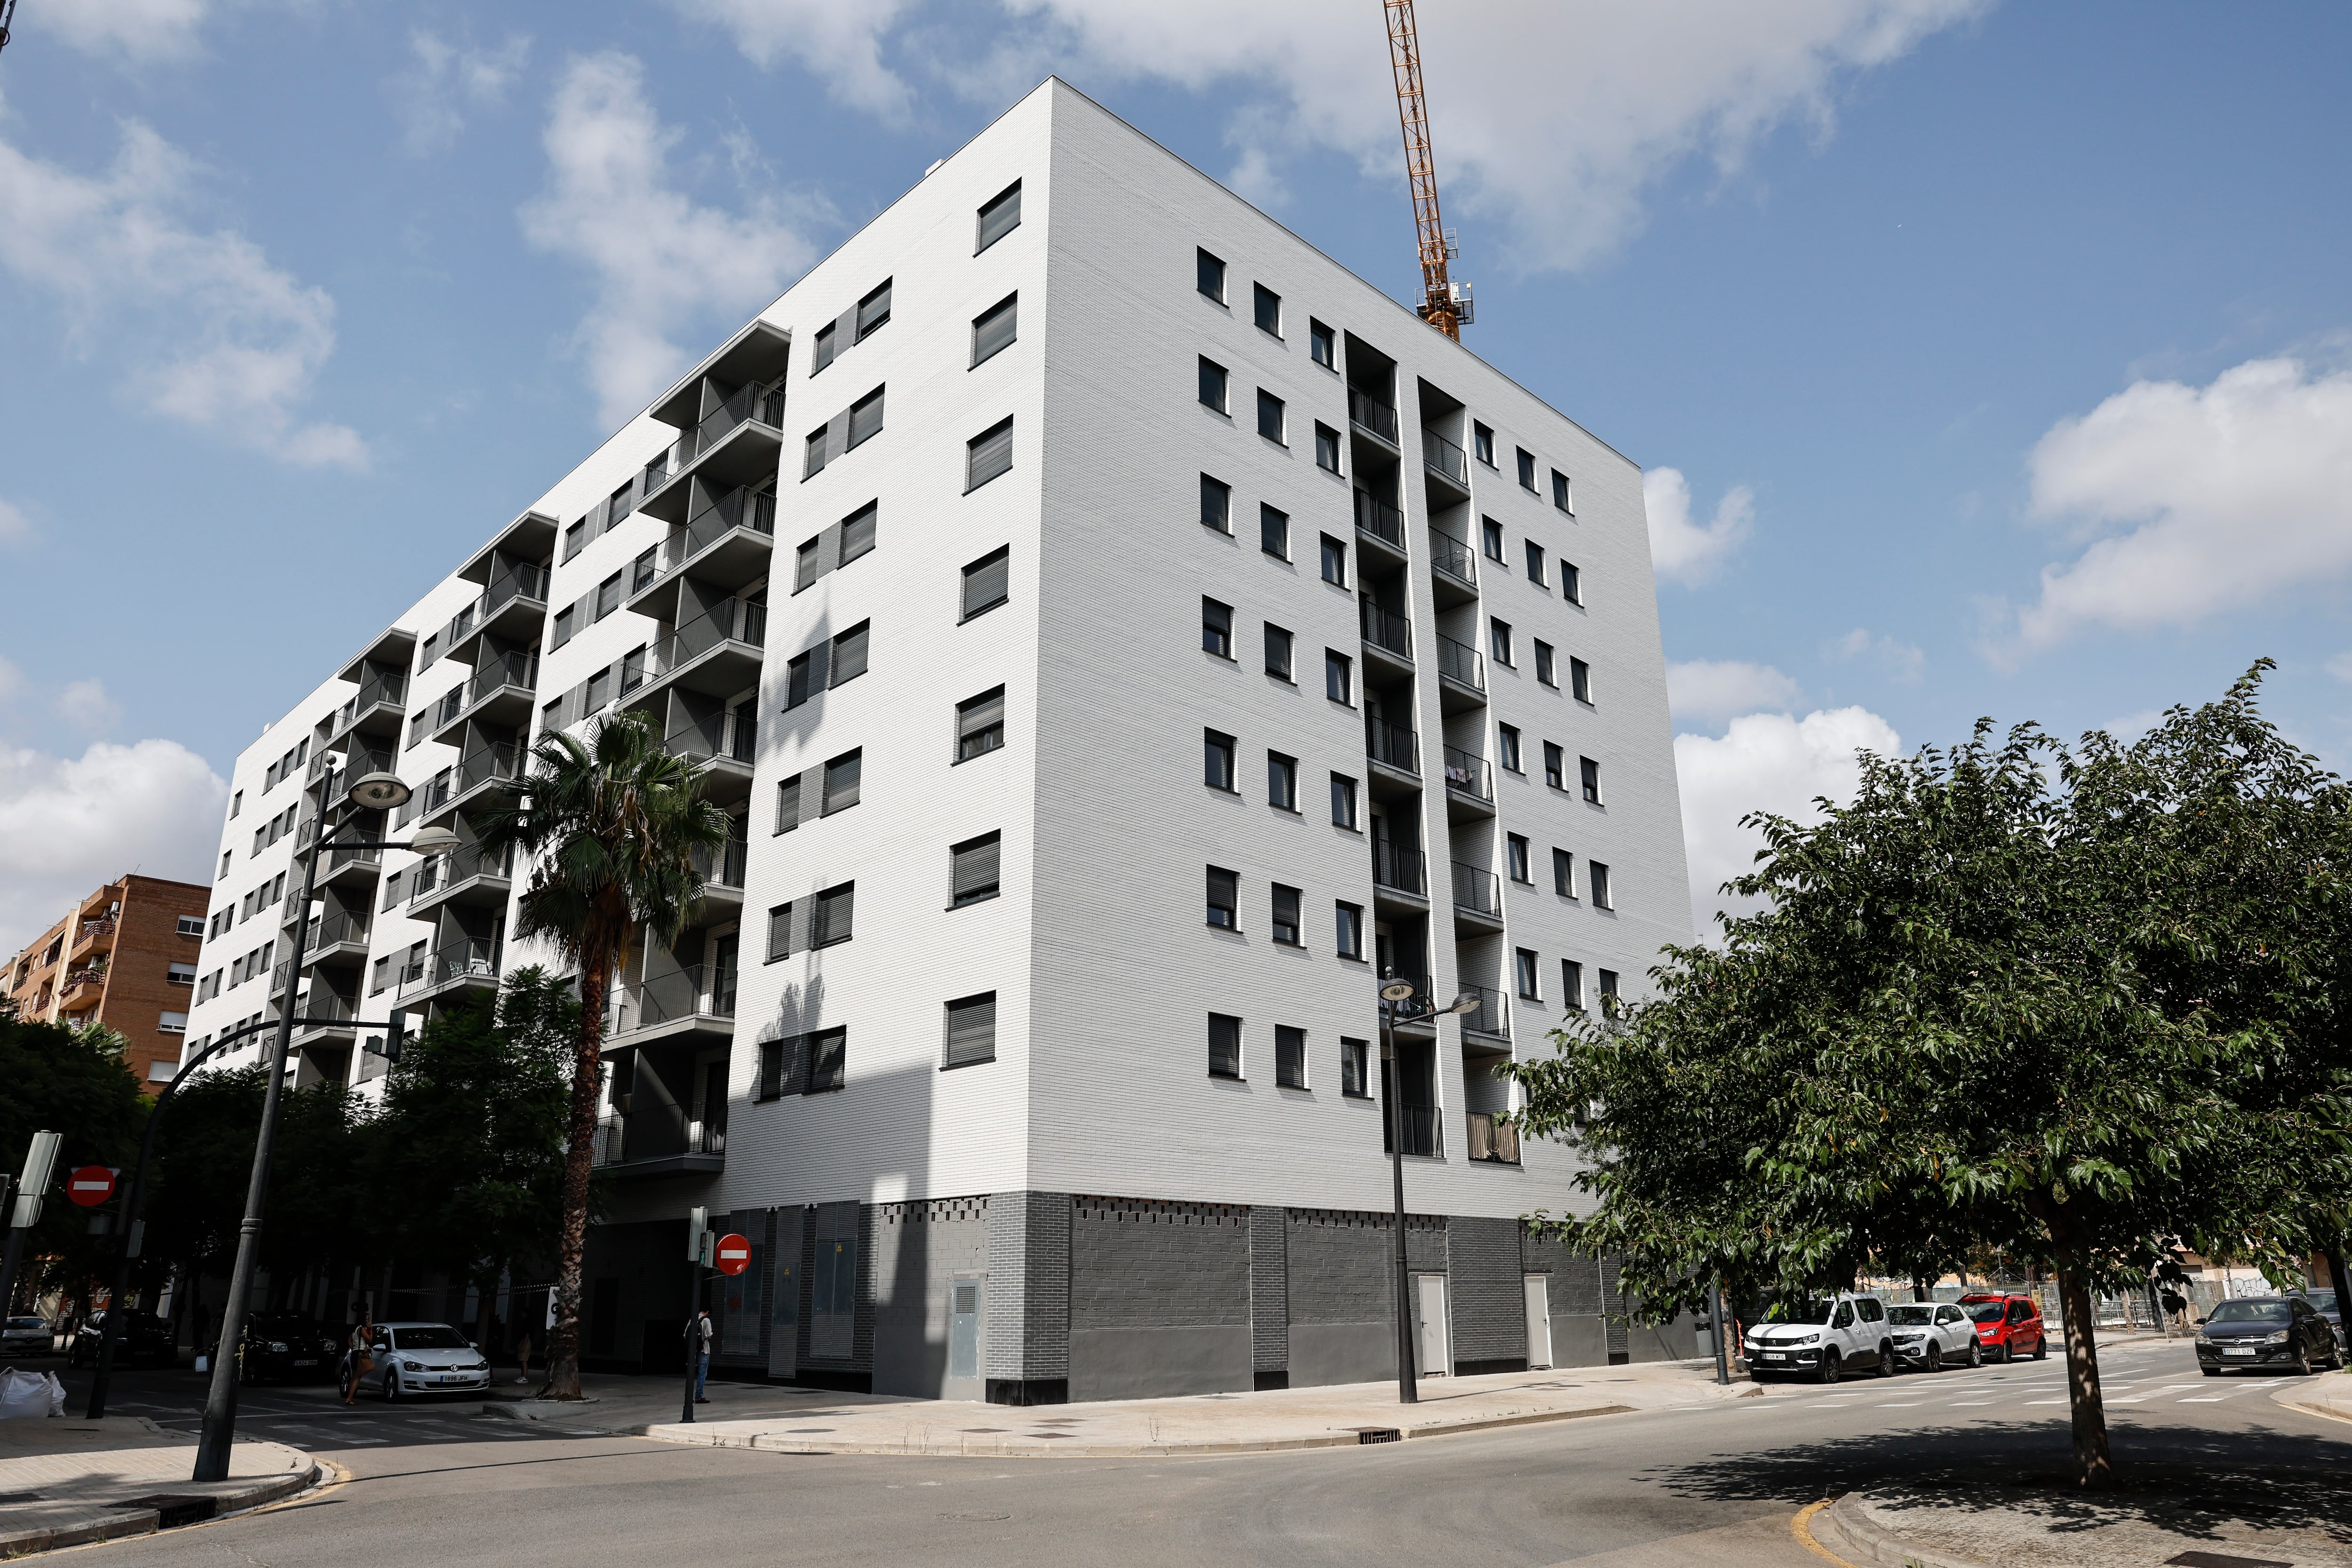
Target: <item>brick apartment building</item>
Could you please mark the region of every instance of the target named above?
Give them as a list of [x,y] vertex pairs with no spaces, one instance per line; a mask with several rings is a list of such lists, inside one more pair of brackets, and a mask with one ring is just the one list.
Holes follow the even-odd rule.
[[24,1018],[77,1026],[100,1022],[124,1037],[129,1065],[151,1095],[173,1079],[180,1060],[196,977],[196,964],[204,933],[208,890],[201,885],[130,874],[99,887],[12,958],[0,973],[0,986]]

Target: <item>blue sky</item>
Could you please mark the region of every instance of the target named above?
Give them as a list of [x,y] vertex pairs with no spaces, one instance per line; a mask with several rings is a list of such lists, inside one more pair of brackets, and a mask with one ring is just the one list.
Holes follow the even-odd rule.
[[[2278,658],[2271,710],[2335,767],[2352,760],[2352,190],[2340,161],[2352,138],[2352,10],[2333,5],[2018,5],[1964,0],[1676,0],[1641,6],[1431,3],[1422,16],[1438,171],[1480,313],[1465,342],[1646,467],[1696,880],[1707,887],[1741,856],[1734,817],[1840,786],[1852,748],[1950,741],[1981,713],[2078,731],[2212,695],[2259,655]],[[977,0],[960,5],[777,0],[394,8],[314,0],[24,0],[0,79],[0,951],[55,916],[49,906],[127,867],[195,876],[216,837],[222,774],[242,744],[667,380],[1043,76],[1056,71],[1401,298],[1416,279],[1378,1]]]

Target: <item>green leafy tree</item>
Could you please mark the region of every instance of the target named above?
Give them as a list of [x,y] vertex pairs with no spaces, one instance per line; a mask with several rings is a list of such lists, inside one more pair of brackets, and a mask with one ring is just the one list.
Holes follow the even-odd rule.
[[[75,1027],[0,1017],[0,1168],[12,1177],[21,1173],[33,1133],[47,1129],[61,1135],[53,1180],[86,1163],[124,1167],[135,1155],[148,1104],[124,1058],[122,1037],[101,1026]],[[64,1200],[60,1186],[48,1194],[41,1222],[27,1237],[17,1287],[20,1295],[30,1295],[37,1285],[64,1289],[86,1306],[91,1283],[102,1278],[113,1242],[89,1234],[90,1212]]]
[[535,856],[531,879],[518,902],[515,936],[550,941],[579,973],[581,1005],[573,1057],[554,1327],[549,1350],[550,1392],[557,1398],[580,1398],[578,1360],[580,1290],[607,999],[613,977],[640,938],[667,946],[676,942],[705,889],[696,860],[722,851],[731,829],[726,814],[706,798],[700,763],[667,753],[648,715],[629,710],[598,722],[585,742],[563,731],[543,736],[534,746],[519,803],[497,814],[481,835],[487,850],[520,845]]
[[1937,1251],[1979,1245],[2055,1273],[2062,1293],[2077,1479],[2104,1486],[2112,1475],[2092,1328],[2092,1296],[2171,1271],[2183,1247],[2285,1265],[2326,1224],[2306,1192],[2345,1185],[2352,1086],[2329,1003],[2327,941],[2342,928],[2341,788],[2273,732],[2255,707],[2260,667],[2217,705],[2175,711],[2130,747],[2095,732],[2072,752],[2031,727],[1898,761],[1864,755],[1857,795],[1809,826],[1764,816],[1758,867],[1730,889],[1768,902],[1759,913],[1725,921],[1720,947],[1667,950],[1650,1001],[1560,1032],[1555,1059],[1520,1065],[1528,1131],[1580,1140],[1595,1157],[1580,1182],[1598,1200],[1590,1215],[1556,1223],[1574,1246],[1622,1256],[1626,1282],[1653,1310],[1694,1304],[1715,1275],[1739,1290],[1797,1290],[1846,1284],[1872,1259],[1923,1269]]

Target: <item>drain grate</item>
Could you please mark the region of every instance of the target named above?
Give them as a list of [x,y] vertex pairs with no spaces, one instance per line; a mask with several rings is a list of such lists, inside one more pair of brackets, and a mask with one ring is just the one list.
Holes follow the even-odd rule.
[[1368,1445],[1400,1441],[1402,1436],[1401,1429],[1393,1427],[1366,1426],[1352,1429],[1358,1434],[1360,1445]]
[[2184,1552],[2166,1560],[2166,1563],[2182,1568],[2294,1568],[2292,1563],[2277,1560],[2255,1559],[2197,1550]]
[[208,1496],[175,1494],[159,1494],[131,1500],[130,1507],[155,1509],[159,1515],[159,1528],[167,1530],[212,1520],[217,1511],[218,1499]]

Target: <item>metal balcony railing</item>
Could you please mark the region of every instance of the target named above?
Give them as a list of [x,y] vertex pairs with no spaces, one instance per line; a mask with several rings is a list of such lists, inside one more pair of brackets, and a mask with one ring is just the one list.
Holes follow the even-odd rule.
[[499,656],[478,667],[476,675],[466,684],[464,706],[470,709],[496,690],[509,687],[530,691],[534,690],[538,666],[538,655],[534,652],[519,650]]
[[737,973],[733,969],[694,964],[668,973],[616,986],[611,1031],[616,1036],[693,1016],[733,1017],[736,1005]]
[[784,404],[784,393],[781,381],[772,388],[749,383],[723,400],[719,406],[700,419],[691,438],[693,455],[697,456],[714,447],[739,426],[751,419],[780,430]]
[[[354,1022],[359,1018],[359,1005],[356,998],[348,998],[331,989],[314,983],[299,1000],[296,1007],[298,1016],[340,1024]],[[318,1025],[297,1025],[297,1034]]]
[[388,704],[397,706],[404,701],[406,680],[405,674],[386,672],[377,674],[362,683],[358,693],[339,710],[336,729],[346,729],[360,716],[378,706]]
[[1419,849],[1401,847],[1385,840],[1376,840],[1373,845],[1373,875],[1376,885],[1419,897],[1426,897],[1426,856]]
[[357,864],[373,867],[379,864],[379,850],[345,845],[330,848],[319,872],[320,879],[331,878],[344,866]]
[[461,978],[495,983],[499,971],[498,945],[490,940],[462,939],[440,948],[417,962],[403,965],[396,996],[402,1000]]
[[[1436,1156],[1442,1150],[1440,1109],[1433,1106],[1403,1104],[1394,1108],[1397,1129],[1402,1134],[1402,1152],[1408,1155]],[[1389,1118],[1383,1117],[1383,1149],[1389,1145]]]
[[649,1160],[682,1154],[724,1154],[726,1137],[725,1124],[687,1120],[677,1106],[643,1109],[630,1114],[608,1113],[600,1119],[591,1153],[593,1166],[614,1166],[634,1160]]
[[304,952],[313,955],[326,948],[352,942],[363,945],[368,942],[368,922],[364,915],[348,910],[341,910],[332,914],[310,919],[306,928]]
[[763,647],[767,609],[763,602],[729,597],[653,644],[647,667],[650,676],[667,674],[730,641],[755,648]]
[[643,472],[641,492],[649,495],[666,482],[670,471],[670,451],[666,449],[646,464]]
[[1364,639],[1367,643],[1385,649],[1408,660],[1412,656],[1410,624],[1404,616],[1382,608],[1369,599],[1361,599],[1360,603],[1360,617]]
[[740,889],[744,886],[748,865],[748,845],[740,839],[730,839],[722,847],[698,847],[690,853],[690,860],[697,875],[711,887]]
[[1383,721],[1367,719],[1367,752],[1370,759],[1415,774],[1419,773],[1417,735],[1408,728]]
[[469,844],[446,852],[424,858],[413,870],[409,900],[412,905],[441,890],[480,877],[498,879],[510,878],[513,856],[511,847],[492,855],[477,845]]
[[1444,748],[1445,784],[1449,790],[1476,799],[1491,803],[1493,795],[1490,774],[1484,758],[1451,746]]
[[1468,479],[1465,455],[1460,447],[1424,426],[1423,432],[1425,466],[1454,480],[1460,488],[1468,489]]
[[1439,633],[1438,641],[1438,668],[1441,675],[1482,692],[1486,690],[1483,669],[1483,657],[1477,649]]
[[1406,550],[1402,512],[1398,508],[1377,499],[1369,492],[1360,488],[1354,491],[1355,521],[1359,530],[1381,539],[1399,551]]
[[1370,431],[1394,446],[1398,440],[1399,426],[1396,411],[1391,405],[1376,400],[1372,395],[1360,389],[1350,387],[1349,394],[1349,408],[1351,422]]
[[1479,997],[1479,1007],[1461,1016],[1464,1029],[1507,1039],[1511,1034],[1508,1000],[1503,992],[1496,988],[1475,984],[1464,984],[1460,991]]
[[1432,529],[1433,567],[1465,584],[1475,587],[1476,581],[1475,554],[1468,544],[1440,531]]
[[[507,604],[518,599],[545,602],[550,574],[535,563],[519,563],[490,583],[474,609],[481,621],[487,621]],[[453,627],[451,642],[463,635]]]
[[1499,878],[1490,870],[1460,862],[1453,862],[1452,868],[1454,904],[1457,910],[1497,921],[1503,918]]
[[740,486],[695,513],[683,526],[670,530],[655,562],[641,563],[631,583],[633,595],[685,564],[727,533],[740,529],[772,537],[775,524],[776,498],[772,492]]
[[485,784],[517,778],[521,756],[518,743],[508,742],[478,745],[468,751],[450,773],[444,799],[435,802],[436,808],[451,798],[458,798]]
[[1521,1163],[1518,1131],[1516,1124],[1507,1117],[1486,1112],[1469,1112],[1467,1116],[1467,1158],[1473,1161],[1514,1164]]

